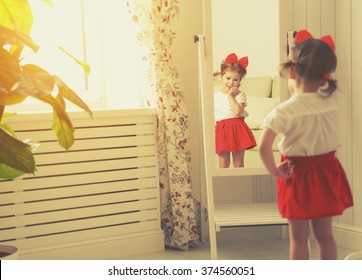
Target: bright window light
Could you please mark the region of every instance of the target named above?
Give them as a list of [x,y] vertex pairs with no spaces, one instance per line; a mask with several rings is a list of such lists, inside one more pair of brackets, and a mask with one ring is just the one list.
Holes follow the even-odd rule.
[[[35,53],[25,48],[23,52],[23,63],[30,63],[39,65],[51,74],[61,77],[92,109],[103,108],[132,108],[143,107],[143,100],[141,92],[140,77],[141,57],[136,34],[136,27],[127,12],[125,1],[121,0],[52,0],[55,6],[51,7],[44,2],[37,0],[29,0],[35,18],[30,36],[40,47],[39,53]],[[48,105],[32,98],[28,98],[21,104],[7,107],[7,111],[42,111],[51,109]],[[78,59],[90,65],[91,70],[89,76],[85,73],[83,68],[76,63],[57,47],[59,46]],[[73,104],[68,104],[68,108],[72,109]]]

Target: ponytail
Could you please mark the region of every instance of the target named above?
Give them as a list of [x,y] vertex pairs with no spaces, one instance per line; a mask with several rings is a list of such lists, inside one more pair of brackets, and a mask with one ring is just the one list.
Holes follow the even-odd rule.
[[337,90],[337,81],[334,79],[330,78],[326,80],[327,85],[320,88],[320,92],[321,92],[328,95],[332,94],[333,92]]

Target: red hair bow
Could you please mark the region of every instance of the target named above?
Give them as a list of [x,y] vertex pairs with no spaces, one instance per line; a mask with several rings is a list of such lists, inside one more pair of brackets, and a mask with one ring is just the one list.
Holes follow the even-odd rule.
[[238,64],[245,69],[247,68],[248,64],[248,57],[246,56],[239,59],[235,53],[232,53],[227,56],[225,60],[225,63],[236,63]]
[[[300,43],[305,40],[313,38],[313,36],[306,30],[301,30],[297,32],[295,36],[295,41],[296,43]],[[331,36],[329,35],[319,38],[321,39],[322,41],[329,45],[333,52],[335,51],[335,45],[333,40]]]

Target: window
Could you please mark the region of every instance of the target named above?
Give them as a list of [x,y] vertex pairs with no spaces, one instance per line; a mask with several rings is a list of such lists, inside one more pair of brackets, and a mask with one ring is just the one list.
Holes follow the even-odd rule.
[[[23,55],[23,63],[29,63],[38,64],[51,74],[61,77],[88,105],[91,109],[102,108],[130,108],[143,107],[143,102],[139,79],[141,64],[141,57],[136,35],[136,26],[132,23],[123,0],[109,0],[105,1],[85,0],[52,0],[54,7],[50,7],[42,1],[29,0],[34,16],[34,20],[31,38],[41,46],[37,54],[28,49],[24,49]],[[29,97],[24,103],[9,107],[6,111],[50,110],[49,106]],[[87,76],[83,69],[58,48],[60,46],[72,55],[90,65],[92,71]],[[73,109],[71,104],[67,104],[68,108]]]

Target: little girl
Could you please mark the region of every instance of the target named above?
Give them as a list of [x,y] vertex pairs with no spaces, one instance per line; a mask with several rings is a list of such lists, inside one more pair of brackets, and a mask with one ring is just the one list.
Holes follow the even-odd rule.
[[[291,95],[289,99],[279,105],[265,118],[259,151],[263,162],[270,173],[277,178],[277,187],[278,205],[281,215],[289,220],[290,244],[290,259],[309,259],[309,230],[310,222],[317,242],[321,259],[337,259],[337,250],[332,231],[332,216],[341,215],[346,208],[353,206],[353,201],[350,187],[343,169],[335,154],[340,144],[338,121],[338,107],[332,93],[337,89],[336,81],[329,75],[335,71],[337,64],[334,42],[329,35],[315,40],[308,31],[304,30],[295,33],[295,45],[292,50],[291,60],[281,65],[281,75],[289,73],[288,85]],[[272,145],[277,133],[283,137],[278,145],[283,159],[280,164],[276,165],[272,153]]]
[[232,153],[234,167],[244,167],[244,150],[252,148],[256,146],[256,142],[252,132],[243,119],[249,115],[245,109],[247,102],[245,93],[239,90],[240,83],[247,73],[246,69],[248,64],[248,56],[238,59],[235,53],[228,55],[221,65],[221,76],[222,84],[221,89],[214,94],[215,114],[215,119],[216,123],[215,132],[216,152],[219,158],[219,167],[227,169],[230,165],[230,153]]

